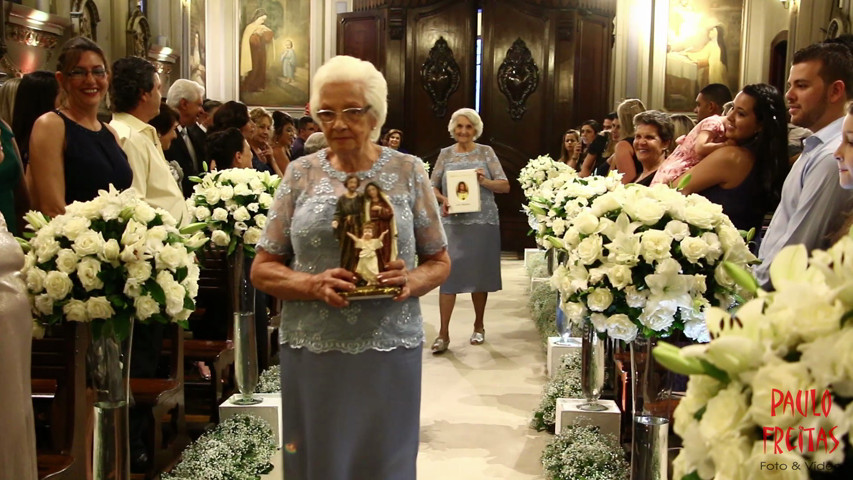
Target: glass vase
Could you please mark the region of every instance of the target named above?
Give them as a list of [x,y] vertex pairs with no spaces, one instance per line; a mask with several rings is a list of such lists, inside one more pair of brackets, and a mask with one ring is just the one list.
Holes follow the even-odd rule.
[[129,419],[128,417],[130,357],[133,323],[130,324],[130,331],[127,338],[121,340],[115,329],[112,321],[106,321],[97,338],[94,329],[90,333],[90,343],[86,357],[88,377],[95,394],[94,407],[93,457],[92,463],[94,480],[128,480],[130,476]]
[[605,341],[599,335],[591,321],[586,320],[583,327],[581,351],[581,387],[587,402],[579,405],[578,409],[586,411],[602,411],[608,409],[598,401],[604,385],[605,367]]
[[232,255],[228,257],[228,272],[230,300],[233,322],[233,337],[235,349],[235,367],[236,385],[241,395],[232,399],[232,403],[240,405],[249,405],[261,403],[262,399],[254,394],[259,380],[258,355],[255,318],[255,289],[249,278],[251,263],[242,246],[238,246]]
[[656,343],[655,339],[638,338],[630,344],[632,405],[632,437],[631,480],[666,480],[668,468],[668,441],[670,417],[673,406],[670,393],[667,388],[667,375],[665,369],[657,368],[651,352]]

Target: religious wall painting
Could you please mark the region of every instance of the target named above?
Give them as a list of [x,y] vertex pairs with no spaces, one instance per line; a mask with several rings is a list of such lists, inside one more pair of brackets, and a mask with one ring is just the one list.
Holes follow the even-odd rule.
[[276,107],[292,106],[303,107],[308,101],[310,65],[309,59],[310,51],[309,37],[310,29],[310,0],[246,0],[239,7],[239,90],[240,100],[249,105]]
[[190,79],[206,87],[206,0],[193,0],[190,5],[190,55],[189,59]]
[[712,2],[704,0],[669,0],[669,21],[667,35],[665,81],[664,86],[664,106],[670,112],[684,112],[693,110],[699,90],[711,83],[723,83],[734,93],[738,92],[740,80],[740,60],[742,40],[742,25],[744,0],[716,0]]

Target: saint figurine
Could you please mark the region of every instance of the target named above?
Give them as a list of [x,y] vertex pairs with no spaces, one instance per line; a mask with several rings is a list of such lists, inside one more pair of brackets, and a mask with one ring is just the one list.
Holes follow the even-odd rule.
[[364,192],[364,222],[369,222],[373,224],[374,228],[374,232],[388,232],[389,237],[383,244],[382,248],[377,252],[379,263],[379,272],[384,271],[388,262],[397,258],[397,246],[396,244],[397,232],[396,222],[394,216],[394,212],[389,199],[376,183],[371,182],[366,185]]
[[373,237],[374,226],[368,223],[363,226],[363,232],[361,238],[355,236],[351,233],[347,232],[347,236],[351,238],[354,243],[355,248],[359,250],[358,256],[358,260],[355,272],[367,285],[372,286],[379,285],[378,276],[380,269],[379,259],[377,253],[383,246],[382,240],[388,232],[387,230],[383,231],[377,239]]
[[364,197],[357,192],[360,181],[356,175],[348,175],[344,181],[347,191],[339,197],[333,219],[332,225],[339,243],[341,255],[340,260],[340,266],[355,273],[358,261],[358,256],[354,242],[350,236],[360,238],[363,219]]

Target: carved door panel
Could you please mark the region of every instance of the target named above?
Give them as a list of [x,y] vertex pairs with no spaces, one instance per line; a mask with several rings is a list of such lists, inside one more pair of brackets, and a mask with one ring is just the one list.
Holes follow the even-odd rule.
[[447,128],[452,113],[459,108],[474,106],[474,81],[476,25],[476,5],[474,0],[450,0],[426,7],[408,9],[407,24],[406,70],[405,105],[389,105],[389,109],[405,109],[405,131],[415,135],[406,135],[404,147],[432,164],[440,150],[452,143]]
[[337,49],[338,54],[351,56],[369,61],[382,71],[385,64],[385,41],[383,21],[386,13],[382,10],[370,10],[366,11],[338,14]]
[[600,121],[609,110],[608,101],[609,96],[607,87],[610,83],[610,61],[612,48],[611,29],[611,21],[603,16],[590,14],[578,15],[575,47],[577,67],[574,84],[575,94],[575,126],[588,119],[595,119]]
[[484,123],[484,133],[479,142],[490,145],[494,149],[511,184],[510,193],[495,196],[500,211],[502,250],[519,250],[534,243],[526,234],[529,229],[525,217],[519,211],[524,200],[517,178],[519,171],[530,159],[548,151],[549,124],[553,122],[554,52],[555,12],[522,3],[503,0],[483,0],[482,26],[484,38],[480,113]]

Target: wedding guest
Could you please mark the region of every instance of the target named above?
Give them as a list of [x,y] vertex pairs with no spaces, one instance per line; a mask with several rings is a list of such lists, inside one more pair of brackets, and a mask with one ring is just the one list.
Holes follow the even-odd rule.
[[[437,198],[441,206],[442,220],[448,239],[448,251],[451,262],[451,272],[446,282],[441,285],[439,301],[441,325],[438,336],[430,347],[435,354],[447,351],[449,343],[449,326],[458,293],[470,293],[475,312],[473,331],[468,342],[473,345],[483,344],[485,339],[484,316],[488,294],[502,289],[500,266],[500,233],[498,211],[493,194],[509,192],[510,186],[499,160],[491,147],[475,143],[483,131],[483,122],[475,110],[464,108],[453,112],[447,129],[456,143],[441,150],[431,175],[431,181]],[[479,189],[481,206],[480,211],[468,213],[449,213],[448,196],[454,193],[448,191],[446,173],[454,170],[475,170]]]
[[297,125],[298,131],[297,136],[293,143],[291,155],[292,160],[304,155],[304,143],[310,135],[318,131],[318,127],[313,118],[309,115],[305,115],[298,120]]
[[853,98],[853,54],[847,46],[839,44],[817,43],[806,47],[795,53],[789,77],[790,87],[785,95],[792,123],[815,132],[805,140],[803,153],[794,164],[783,185],[781,199],[759,249],[759,258],[762,262],[753,271],[760,285],[770,289],[769,266],[780,250],[789,244],[804,244],[808,250],[828,247],[828,235],[838,229],[844,218],[844,212],[849,212],[853,206],[853,192],[842,189],[838,181],[838,166],[833,153],[839,145],[846,102]]
[[716,115],[726,116],[728,113],[725,108],[728,103],[732,101],[732,94],[730,90],[726,85],[719,83],[711,83],[702,88],[695,99],[695,108],[693,110],[697,117],[697,123],[711,116]]
[[319,150],[328,147],[328,143],[323,132],[314,132],[306,141],[304,147],[304,151],[305,155],[308,155],[314,153]]
[[181,184],[184,197],[189,198],[192,193],[194,184],[189,179],[203,171],[203,166],[207,159],[205,148],[206,135],[198,125],[197,122],[202,109],[205,88],[194,81],[185,79],[178,79],[173,83],[168,92],[166,104],[179,113],[179,125],[177,129],[177,138],[165,152],[165,158],[171,161],[175,161],[179,164],[184,175]]
[[403,135],[402,131],[398,129],[389,129],[383,137],[382,144],[388,147],[399,151],[403,153],[410,153],[401,147]]
[[58,107],[59,86],[54,72],[44,71],[35,71],[24,75],[18,88],[15,101],[18,106],[13,112],[12,128],[21,156],[21,160],[25,168],[29,161],[29,140],[35,120],[42,115],[53,110]]
[[617,119],[620,138],[616,143],[614,150],[613,158],[611,162],[611,168],[622,174],[622,184],[634,183],[639,174],[643,170],[643,166],[637,158],[633,145],[635,130],[634,117],[640,113],[646,111],[646,107],[640,99],[626,99],[617,108]]
[[15,104],[16,106],[16,93],[19,87],[21,81],[21,77],[10,77],[0,85],[0,120],[11,124],[13,119]]
[[673,134],[675,140],[672,145],[668,154],[672,153],[676,144],[679,144],[684,138],[695,126],[695,122],[687,114],[671,114],[669,119],[673,122],[674,130]]
[[[788,172],[787,141],[787,126],[784,100],[775,87],[767,84],[753,84],[745,86],[735,98],[732,112],[725,119],[727,146],[716,150],[684,174],[692,177],[682,190],[684,194],[697,193],[720,205],[736,227],[741,230],[760,229],[766,213],[773,211],[778,203],[783,183]],[[681,183],[679,178],[674,183]]]
[[[419,431],[423,326],[418,298],[442,283],[448,274],[449,264],[439,213],[421,160],[375,144],[387,111],[387,82],[371,63],[346,56],[335,56],[313,75],[310,103],[313,117],[320,121],[330,147],[290,164],[277,194],[252,268],[252,281],[258,288],[283,300],[280,331],[283,408],[284,477],[311,480],[358,478],[415,479]],[[339,266],[338,242],[331,226],[336,199],[346,191],[344,183],[349,174],[358,176],[364,183],[377,182],[392,201],[398,228],[399,258],[388,263],[378,277],[379,285],[402,288],[395,299],[349,301],[340,294],[355,288],[355,274]],[[346,405],[346,408],[327,408],[331,405]]]
[[274,126],[272,140],[272,149],[275,162],[279,171],[285,172],[287,167],[291,160],[291,150],[296,133],[293,118],[286,113],[277,110],[272,113]]
[[202,110],[199,115],[197,123],[203,132],[207,133],[208,129],[212,126],[214,114],[223,103],[219,101],[210,99],[205,99],[202,104]]
[[609,166],[607,163],[607,159],[604,154],[608,141],[607,137],[599,134],[602,130],[602,125],[594,120],[588,120],[583,123],[580,131],[583,148],[581,154],[582,161],[579,173],[579,177],[586,177],[592,175],[606,175],[609,171]]
[[[0,424],[4,430],[0,438],[0,479],[33,480],[38,479],[34,419],[30,375],[31,347],[33,326],[26,286],[19,272],[24,265],[24,255],[18,243],[7,229],[4,217],[0,213],[0,317],[4,332],[0,337],[0,376],[5,384],[0,391]],[[5,162],[0,152],[0,165]]]
[[119,145],[116,133],[107,125],[99,121],[97,115],[100,102],[106,96],[109,86],[109,69],[105,54],[97,44],[84,37],[76,37],[67,41],[60,50],[56,75],[62,94],[61,107],[39,117],[34,124],[30,139],[30,162],[28,171],[34,208],[51,217],[64,213],[66,205],[74,201],[87,201],[96,197],[98,190],[108,189],[111,184],[118,190],[130,189],[133,174],[126,155]]
[[581,152],[582,145],[580,139],[580,132],[571,128],[563,134],[561,144],[561,153],[559,161],[566,164],[576,170],[578,167],[578,162]]
[[668,114],[655,110],[650,110],[637,114],[633,120],[635,131],[633,146],[638,160],[642,167],[633,183],[649,186],[658,167],[665,158],[667,149],[673,138],[674,128]]
[[208,138],[208,151],[211,164],[211,171],[218,170],[223,170],[233,168],[252,168],[252,153],[251,148],[241,132],[237,128],[231,127],[224,130],[211,133]]
[[[147,122],[156,129],[159,140],[161,149],[165,157],[165,152],[169,150],[173,141],[177,138],[177,128],[179,124],[179,115],[177,111],[168,106],[165,102],[161,102],[158,115],[157,115]],[[176,182],[180,185],[184,175],[182,169],[177,161],[172,160],[168,162],[171,173]]]

